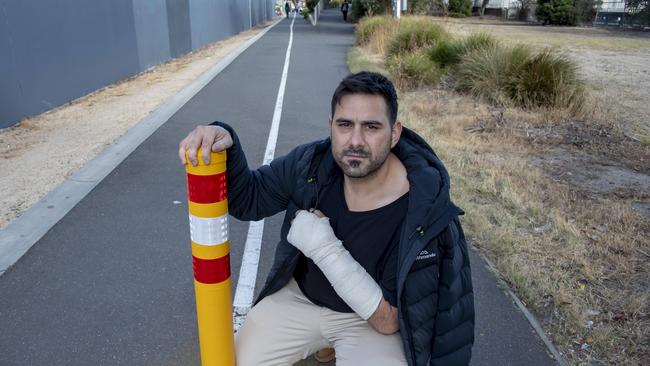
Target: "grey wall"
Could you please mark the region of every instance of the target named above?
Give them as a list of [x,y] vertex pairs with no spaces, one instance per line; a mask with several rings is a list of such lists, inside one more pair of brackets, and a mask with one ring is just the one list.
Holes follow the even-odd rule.
[[133,6],[135,29],[140,69],[146,69],[171,58],[170,44],[168,32],[160,32],[168,29],[168,21],[166,0],[133,0]]
[[170,46],[172,57],[176,57],[184,54],[192,50],[191,45],[190,17],[189,8],[189,0],[166,0],[167,16],[169,29],[168,31]]
[[78,0],[0,0],[0,128],[8,127],[27,117],[36,115],[168,60],[245,30],[260,23],[271,19],[274,0],[251,0],[250,10],[248,0],[122,0],[100,1]]

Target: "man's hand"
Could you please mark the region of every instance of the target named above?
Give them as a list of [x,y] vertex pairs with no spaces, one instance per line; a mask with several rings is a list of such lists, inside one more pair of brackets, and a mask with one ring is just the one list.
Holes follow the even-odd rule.
[[179,144],[179,159],[184,166],[187,163],[185,155],[187,153],[190,163],[195,166],[198,164],[197,155],[197,151],[201,146],[210,147],[210,149],[201,149],[202,153],[202,159],[205,164],[210,164],[210,152],[217,152],[225,150],[231,147],[233,143],[232,137],[228,131],[222,127],[218,126],[198,126],[191,132]]
[[288,241],[302,252],[306,256],[312,259],[318,265],[321,260],[330,255],[330,248],[342,246],[342,244],[335,235],[329,223],[329,219],[320,212],[309,212],[301,210],[297,212],[287,237]]
[[397,308],[393,307],[389,302],[382,298],[377,308],[373,314],[368,320],[369,324],[378,332],[382,334],[389,335],[399,331],[399,322]]

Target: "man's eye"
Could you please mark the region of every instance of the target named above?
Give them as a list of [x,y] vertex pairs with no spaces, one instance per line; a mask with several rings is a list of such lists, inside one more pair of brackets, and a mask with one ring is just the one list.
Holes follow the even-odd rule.
[[378,126],[374,125],[367,125],[366,127],[369,129],[374,130],[378,129]]

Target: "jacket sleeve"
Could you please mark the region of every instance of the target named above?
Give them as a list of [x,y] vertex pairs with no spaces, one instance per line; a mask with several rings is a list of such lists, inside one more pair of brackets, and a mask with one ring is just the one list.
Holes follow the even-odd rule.
[[456,218],[443,233],[444,237],[439,241],[441,258],[440,267],[439,290],[435,326],[435,333],[433,338],[430,365],[435,366],[469,365],[471,357],[471,350],[474,340],[474,311],[473,292],[468,247],[458,218]]
[[232,127],[222,122],[212,122],[212,125],[224,127],[231,134],[233,141],[233,146],[227,149],[227,181],[229,214],[240,220],[247,221],[256,221],[273,215],[286,209],[295,180],[295,165],[297,150],[293,151],[288,155],[275,159],[268,165],[264,165],[255,170],[249,169],[245,155],[237,135]]

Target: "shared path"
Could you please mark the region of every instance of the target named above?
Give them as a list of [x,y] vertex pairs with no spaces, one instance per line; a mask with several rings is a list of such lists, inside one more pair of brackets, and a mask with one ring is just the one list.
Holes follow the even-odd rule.
[[[327,136],[330,98],[338,82],[347,74],[346,53],[354,43],[353,26],[341,21],[339,12],[334,9],[324,11],[316,27],[300,18],[281,20],[214,78],[114,169],[0,277],[0,365],[199,365],[199,357],[184,167],[178,163],[177,144],[194,126],[218,120],[229,123],[237,130],[251,167],[288,152],[298,144]],[[511,298],[501,289],[481,258],[472,254],[476,309],[476,339],[472,365],[555,365],[543,343]],[[260,288],[270,267],[283,215],[276,215],[252,226],[248,223],[230,219],[232,284],[242,313]]]

